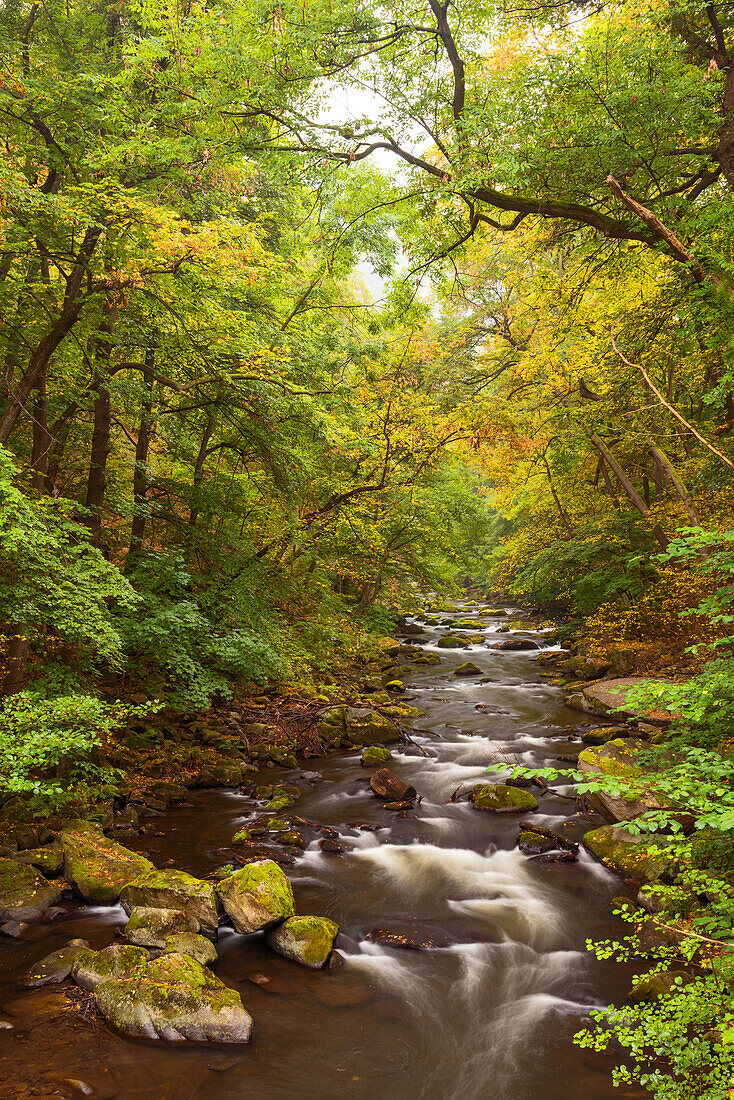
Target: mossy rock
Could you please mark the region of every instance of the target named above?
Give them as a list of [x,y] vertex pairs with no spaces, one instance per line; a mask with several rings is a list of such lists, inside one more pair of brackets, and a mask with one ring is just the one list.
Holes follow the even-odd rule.
[[267,859],[252,862],[220,882],[217,887],[217,891],[226,912],[238,932],[247,934],[268,928],[293,915],[295,911],[293,892],[290,881],[276,862]]
[[586,730],[582,735],[582,742],[588,746],[600,746],[613,741],[632,736],[633,731],[623,727],[616,726],[614,727],[606,727]]
[[406,689],[404,683],[400,680],[390,680],[385,683],[385,690],[396,694],[404,693]]
[[64,861],[64,853],[60,844],[55,843],[51,845],[20,852],[14,857],[17,862],[34,867],[47,877],[53,877],[61,872]]
[[10,859],[0,858],[0,923],[12,921],[26,921],[37,920],[49,906],[56,904],[62,897],[62,890],[53,883],[48,881],[35,867],[25,865]]
[[527,791],[503,784],[490,784],[476,787],[471,793],[469,797],[475,809],[497,813],[516,813],[527,811],[537,810],[539,805],[537,799]]
[[438,648],[445,649],[455,649],[459,648],[463,649],[468,648],[468,642],[464,635],[453,634],[449,633],[441,637],[436,643]]
[[62,982],[70,977],[73,965],[79,957],[87,948],[83,946],[66,946],[46,956],[31,967],[23,976],[20,983],[24,988],[34,988]]
[[164,955],[124,977],[102,983],[95,989],[95,1001],[100,1012],[109,1025],[124,1035],[133,1038],[156,1039],[175,1042],[185,1040],[197,1042],[244,1043],[249,1041],[252,1029],[252,1020],[236,991],[228,988],[214,975],[189,955],[174,953]]
[[482,675],[483,671],[480,667],[473,662],[467,661],[458,666],[452,674],[459,677],[470,677]]
[[153,865],[149,860],[106,837],[100,826],[93,822],[83,821],[69,826],[60,833],[60,840],[64,855],[64,874],[75,890],[86,901],[109,904],[115,902],[126,885],[145,871],[154,870]]
[[146,965],[149,959],[148,953],[143,947],[114,944],[98,952],[88,949],[78,954],[71,967],[71,976],[76,983],[86,990],[93,990],[100,984],[136,971],[142,966]]
[[525,854],[530,855],[541,854],[553,850],[556,846],[553,840],[540,834],[529,831],[523,831],[517,836],[516,847]]
[[286,748],[280,747],[273,747],[270,752],[270,759],[277,765],[282,767],[293,768],[297,767],[297,760],[294,754]]
[[130,943],[138,946],[163,948],[168,937],[176,933],[198,933],[200,923],[183,910],[137,906],[131,910],[124,932],[126,937]]
[[219,918],[219,904],[214,886],[182,871],[174,870],[161,871],[151,868],[128,884],[122,892],[120,900],[128,916],[135,907],[183,910],[188,916],[197,919],[202,933],[215,936]]
[[[354,745],[365,745],[378,744],[398,740],[400,736],[394,724],[389,718],[370,708],[351,708],[346,708],[346,723],[345,734]],[[392,701],[388,695],[388,703]]]
[[440,664],[441,660],[437,654],[431,653],[422,653],[411,658],[411,664],[416,665],[435,665]]
[[612,898],[609,904],[612,912],[625,913],[630,913],[638,911],[638,906],[634,899],[627,896],[620,895]]
[[[618,737],[600,746],[586,748],[579,755],[579,769],[584,775],[636,780],[640,780],[645,776],[637,761],[637,755],[642,748],[648,748],[650,743],[634,739],[623,739]],[[587,800],[590,806],[612,823],[632,820],[648,810],[658,808],[659,804],[652,792],[645,794],[644,798],[639,800],[627,799],[602,791],[587,793]]]
[[251,829],[244,827],[237,831],[232,838],[231,843],[234,844],[245,844],[249,842],[251,838]]
[[364,748],[361,755],[360,762],[363,767],[367,767],[378,766],[392,759],[391,751],[383,745],[372,745]]
[[202,966],[214,967],[218,960],[217,952],[211,941],[201,935],[190,932],[181,932],[169,935],[165,940],[163,946],[163,954],[183,954],[191,957]]
[[646,848],[646,841],[644,837],[629,833],[628,830],[611,825],[607,825],[586,833],[583,838],[583,844],[599,861],[615,872],[640,879],[645,882],[655,882],[668,867],[671,861],[663,856],[651,854]]
[[691,983],[694,979],[691,975],[681,970],[664,970],[656,973],[646,975],[633,982],[629,996],[629,1001],[633,1004],[648,1004],[653,1003],[660,998],[667,996],[676,989]]
[[266,933],[266,942],[270,947],[283,956],[311,969],[322,969],[328,962],[339,927],[335,922],[327,918],[314,916],[293,916]]

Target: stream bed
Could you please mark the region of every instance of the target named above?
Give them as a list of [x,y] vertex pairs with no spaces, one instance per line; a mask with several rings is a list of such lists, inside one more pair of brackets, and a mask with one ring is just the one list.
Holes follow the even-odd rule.
[[[262,938],[220,930],[218,976],[238,990],[254,1021],[253,1041],[246,1047],[149,1044],[126,1041],[71,1005],[67,986],[21,992],[14,983],[31,964],[74,937],[86,937],[94,948],[108,945],[125,919],[121,907],[75,906],[51,924],[38,924],[29,938],[0,943],[0,1097],[112,1097],[154,1100],[493,1100],[599,1100],[640,1094],[611,1087],[610,1059],[572,1046],[571,1037],[587,1019],[590,1007],[624,999],[629,986],[629,969],[597,961],[585,949],[585,939],[619,933],[608,902],[624,890],[621,882],[582,851],[576,864],[523,856],[514,846],[520,820],[532,819],[576,839],[602,819],[574,812],[574,803],[536,790],[541,808],[533,815],[479,813],[465,800],[450,801],[453,792],[487,780],[486,765],[500,761],[550,764],[582,747],[575,731],[587,719],[564,705],[562,690],[544,680],[534,651],[494,651],[489,645],[516,635],[543,644],[543,632],[497,633],[507,615],[481,616],[484,641],[467,649],[436,648],[447,628],[425,626],[425,648],[440,655],[440,664],[416,667],[404,699],[427,715],[412,721],[416,747],[394,748],[391,768],[423,797],[403,816],[385,808],[371,793],[358,750],[313,760],[313,772],[283,769],[263,771],[263,780],[298,784],[302,792],[296,813],[337,830],[342,853],[322,852],[314,842],[288,869],[299,912],[329,916],[341,925],[336,947],[342,964],[321,972],[308,971],[268,950]],[[156,862],[204,877],[229,861],[233,834],[261,811],[252,797],[233,791],[193,791],[188,801],[155,820],[154,830],[120,839]],[[431,946],[417,951],[383,945],[384,932]],[[480,666],[482,677],[458,678],[452,670],[468,659]],[[477,617],[475,608],[457,602],[457,613]]]

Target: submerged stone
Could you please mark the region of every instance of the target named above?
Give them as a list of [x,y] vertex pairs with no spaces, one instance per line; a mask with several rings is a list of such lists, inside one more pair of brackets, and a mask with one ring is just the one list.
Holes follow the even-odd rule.
[[475,809],[498,813],[514,813],[538,809],[538,801],[533,795],[526,791],[503,784],[490,784],[474,788],[469,797]]
[[86,950],[85,946],[71,946],[67,946],[48,955],[35,964],[26,972],[21,980],[20,984],[26,988],[35,988],[54,983],[59,983],[65,980],[70,976],[73,965],[82,952]]
[[465,677],[482,675],[482,669],[473,662],[467,661],[458,666],[454,671],[454,676]]
[[218,884],[217,891],[227,914],[238,932],[248,934],[267,928],[293,915],[295,911],[293,892],[290,881],[277,863],[269,858],[250,863]]
[[281,955],[312,969],[320,969],[327,964],[339,928],[337,924],[328,918],[313,916],[292,916],[276,927],[266,933],[266,943]]

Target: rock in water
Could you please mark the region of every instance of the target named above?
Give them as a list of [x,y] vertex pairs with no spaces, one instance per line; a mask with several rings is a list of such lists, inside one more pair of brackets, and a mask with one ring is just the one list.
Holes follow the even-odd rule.
[[519,850],[528,855],[535,855],[545,853],[553,850],[556,846],[550,838],[541,835],[530,831],[523,831],[518,836],[516,844]]
[[78,955],[71,967],[71,978],[84,989],[92,990],[102,983],[116,978],[125,976],[148,962],[149,958],[148,952],[144,948],[118,944],[114,944],[102,951],[85,950]]
[[58,886],[48,880],[36,869],[3,857],[0,861],[0,923],[16,921],[23,922],[38,919],[48,907],[55,904],[62,898],[62,891]]
[[507,651],[523,651],[536,650],[541,649],[539,645],[531,640],[521,639],[510,639],[492,645],[492,650]]
[[219,918],[219,906],[215,887],[210,883],[198,879],[182,871],[161,871],[151,868],[131,881],[122,892],[120,900],[128,916],[137,907],[181,910],[198,921],[201,932],[211,936],[216,934]]
[[537,799],[527,791],[503,784],[490,784],[475,787],[469,797],[475,809],[499,813],[513,813],[539,809]]
[[202,936],[192,933],[177,933],[167,937],[164,944],[164,954],[174,954],[178,953],[188,955],[204,966],[215,967],[218,957],[217,952],[211,941]]
[[106,837],[100,826],[92,822],[79,822],[61,831],[60,839],[64,854],[64,875],[79,895],[87,901],[102,903],[112,903],[116,901],[124,887],[142,872],[153,867],[150,861]]
[[482,670],[474,662],[468,661],[458,666],[454,671],[454,676],[466,677],[480,675],[482,675]]
[[312,969],[321,969],[328,961],[339,927],[336,923],[327,918],[312,916],[293,916],[266,933],[266,943],[281,955]]
[[[586,833],[583,837],[583,844],[598,860],[615,872],[638,878],[645,882],[655,882],[666,869],[669,861],[663,856],[654,856],[645,851],[645,844],[651,841],[643,835],[634,835],[625,829],[607,825]],[[662,838],[657,837],[656,843],[659,845]]]
[[247,1043],[251,1037],[252,1019],[244,1007],[238,993],[224,985],[218,978],[188,955],[176,953],[165,955],[123,977],[101,983],[95,990],[95,1001],[103,1017],[116,1030],[132,1038],[160,1039],[173,1042],[185,1040],[231,1043]]
[[411,800],[415,799],[417,793],[415,788],[404,783],[400,778],[387,768],[379,768],[370,778],[370,787],[374,794],[381,798],[394,802]]
[[70,976],[73,965],[86,948],[82,946],[71,946],[67,946],[48,955],[35,964],[25,974],[19,983],[26,988],[35,988],[49,984],[62,982]]
[[250,863],[218,884],[217,891],[227,914],[238,932],[246,934],[268,928],[294,915],[295,909],[293,891],[289,880],[277,863],[269,859]]
[[392,755],[389,749],[381,745],[368,746],[363,749],[360,762],[363,767],[371,767],[383,763],[392,759]]
[[131,911],[123,933],[131,944],[142,946],[163,948],[168,937],[177,933],[197,933],[199,929],[199,921],[182,910],[136,906]]

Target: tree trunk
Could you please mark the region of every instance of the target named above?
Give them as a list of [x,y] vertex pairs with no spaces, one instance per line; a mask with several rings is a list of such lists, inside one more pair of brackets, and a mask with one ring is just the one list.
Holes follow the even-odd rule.
[[99,546],[102,514],[106,489],[106,464],[110,452],[111,412],[110,394],[106,387],[100,384],[97,390],[94,405],[94,423],[85,506],[90,513],[84,520],[90,531],[91,541],[94,546]]
[[650,450],[656,466],[660,472],[661,480],[668,480],[683,504],[690,522],[692,526],[700,526],[700,522],[691,499],[682,483],[678,478],[672,465],[663,451],[650,443]]
[[79,406],[77,402],[71,402],[50,428],[50,440],[48,462],[44,485],[46,493],[53,495],[56,490],[56,481],[58,476],[60,465],[73,421],[79,411]]
[[[649,511],[643,499],[638,493],[612,454],[600,438],[596,435],[591,435],[591,442],[603,457],[606,463],[615,475],[629,500],[643,518],[649,519]],[[652,532],[656,540],[663,550],[667,549],[669,540],[657,523]]]
[[28,640],[23,626],[17,628],[18,632],[11,638],[8,657],[8,671],[3,682],[2,689],[4,695],[16,694],[24,689],[28,680],[27,670]]
[[153,373],[155,358],[155,348],[151,346],[146,349],[143,377],[143,392],[140,421],[137,440],[133,481],[133,511],[130,543],[124,571],[128,572],[133,568],[141,553],[147,518],[148,460],[152,422]]
[[208,448],[215,425],[215,418],[211,408],[207,415],[207,421],[202,438],[194,469],[193,486],[193,503],[190,511],[188,523],[193,529],[197,523],[200,511],[198,495],[203,476],[204,465],[208,454]]
[[48,466],[51,439],[48,428],[47,417],[46,372],[45,368],[38,380],[34,405],[32,454],[31,463],[33,485],[39,494],[43,493],[45,489],[45,482]]

